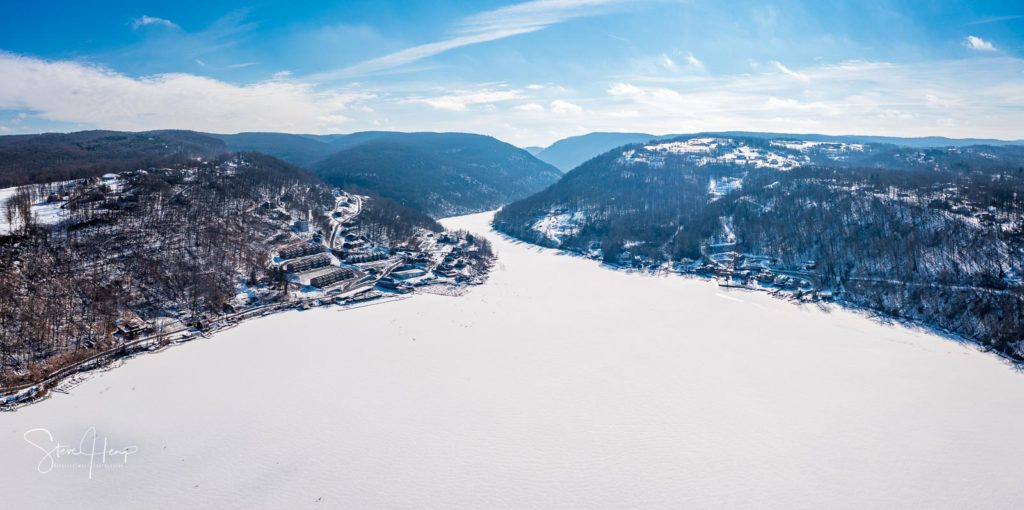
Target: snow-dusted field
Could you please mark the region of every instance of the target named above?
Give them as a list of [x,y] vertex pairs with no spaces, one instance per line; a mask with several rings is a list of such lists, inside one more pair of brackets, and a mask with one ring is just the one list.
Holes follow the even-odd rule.
[[[605,270],[594,262],[492,237],[501,260],[489,282],[460,298],[429,295],[347,311],[331,309],[287,313],[249,322],[215,337],[128,361],[124,366],[95,376],[66,394],[0,417],[0,498],[3,508],[861,508],[1014,508],[1024,501],[1023,467],[1024,377],[996,358],[932,335],[877,323],[845,311],[826,312],[680,277],[655,277]],[[44,427],[58,442],[76,443],[91,426],[111,449],[138,448],[123,464],[123,455],[94,460],[91,480],[87,467],[55,467],[47,474],[37,472],[43,452],[23,439],[27,431]],[[489,214],[451,219],[445,224],[485,231]],[[57,463],[89,464],[88,458],[63,456]],[[46,449],[48,436],[37,430],[29,437]]]
[[[60,206],[63,204],[49,204],[44,201],[32,203],[31,210],[37,224],[54,224],[64,219],[66,212]],[[2,209],[6,204],[17,193],[18,187],[4,188],[0,190],[0,235],[5,235],[10,233],[12,225],[8,221]]]

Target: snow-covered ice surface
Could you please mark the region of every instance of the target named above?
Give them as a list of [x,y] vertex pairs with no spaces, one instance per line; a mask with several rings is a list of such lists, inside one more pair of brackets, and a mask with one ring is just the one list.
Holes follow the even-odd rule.
[[[926,333],[879,324],[849,312],[798,306],[757,293],[729,292],[710,283],[676,276],[657,277],[607,270],[595,262],[501,239],[490,235],[501,258],[488,282],[459,298],[430,295],[344,311],[334,308],[280,314],[245,323],[219,335],[130,360],[112,371],[95,374],[69,392],[0,417],[0,474],[3,508],[859,508],[1014,508],[1024,501],[1024,446],[1018,439],[1024,419],[1024,376],[989,354]],[[45,475],[36,472],[42,453],[22,439],[27,429],[47,428],[59,442],[75,443],[90,426],[113,447],[138,446],[126,466],[95,469],[91,481],[85,468],[58,468]],[[484,232],[490,214],[448,219],[445,225]]]

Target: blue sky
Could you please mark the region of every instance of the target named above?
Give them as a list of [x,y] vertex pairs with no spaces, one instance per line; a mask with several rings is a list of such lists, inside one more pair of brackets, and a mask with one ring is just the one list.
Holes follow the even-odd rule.
[[220,132],[277,131],[308,133],[349,132],[374,129],[485,132],[517,145],[545,145],[561,137],[597,130],[663,133],[726,130],[1024,138],[1024,7],[1017,2],[829,2],[803,1],[541,0],[522,2],[433,0],[428,2],[295,2],[3,2],[0,14],[0,134],[99,128],[132,130],[178,128]]

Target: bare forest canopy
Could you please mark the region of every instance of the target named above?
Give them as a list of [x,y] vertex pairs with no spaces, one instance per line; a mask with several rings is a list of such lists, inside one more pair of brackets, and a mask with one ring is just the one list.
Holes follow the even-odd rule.
[[[327,231],[328,213],[335,208],[335,190],[304,170],[262,154],[250,153],[123,172],[117,176],[21,187],[1,216],[11,233],[0,236],[0,384],[14,382],[14,374],[32,381],[48,367],[60,366],[118,344],[113,332],[132,317],[147,321],[170,315],[192,324],[206,315],[222,313],[241,286],[275,280],[269,262],[273,247],[291,241],[293,218],[313,218],[313,227]],[[369,197],[359,218],[358,231],[369,239],[386,240],[396,247],[409,238],[415,229],[443,230],[432,218],[385,199]],[[49,201],[60,203],[65,215],[56,224],[38,224],[32,214],[24,214],[20,205]]]

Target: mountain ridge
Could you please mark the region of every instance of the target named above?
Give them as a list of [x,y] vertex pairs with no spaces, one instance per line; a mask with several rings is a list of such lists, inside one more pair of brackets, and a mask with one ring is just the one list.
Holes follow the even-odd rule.
[[[316,170],[334,184],[344,183],[370,193],[385,195],[438,216],[494,209],[553,183],[561,173],[527,152],[488,136],[463,133],[410,133],[371,131],[348,134],[313,135],[261,132],[213,134],[190,131],[163,130],[145,132],[91,131],[34,135],[0,136],[0,187],[92,177],[154,166],[163,166],[191,159],[207,159],[235,152],[259,152],[308,170]],[[359,158],[362,176],[341,177],[351,167],[344,160],[351,155]],[[417,168],[416,173],[402,170],[408,162]]]
[[536,159],[526,151],[488,136],[463,133],[398,133],[381,136],[345,149],[316,164],[312,170],[326,181],[335,185],[368,189],[406,205],[435,216],[456,215],[493,209],[541,189],[555,182],[560,175],[556,169]]
[[538,153],[538,158],[566,172],[587,161],[617,147],[640,142],[688,137],[715,136],[772,139],[798,139],[808,141],[823,141],[853,143],[879,143],[918,148],[960,147],[974,145],[1023,145],[1024,140],[1005,140],[982,138],[953,138],[938,136],[914,137],[898,137],[867,135],[829,135],[809,133],[787,133],[744,131],[706,131],[702,132],[658,135],[644,133],[626,132],[596,132],[560,139]]

